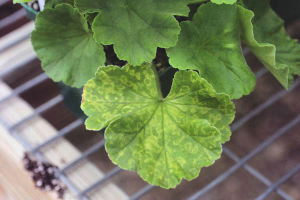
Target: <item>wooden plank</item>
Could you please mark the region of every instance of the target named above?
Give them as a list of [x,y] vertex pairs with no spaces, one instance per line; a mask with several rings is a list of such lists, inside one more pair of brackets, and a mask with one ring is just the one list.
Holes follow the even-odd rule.
[[12,47],[0,54],[0,73],[3,71],[7,70],[12,67],[18,65],[22,63],[30,57],[34,58],[37,56],[36,55],[31,45],[31,42],[29,38],[25,40]]
[[31,32],[34,28],[34,22],[29,22],[20,27],[14,31],[0,38],[0,52],[4,50],[13,44],[13,45],[17,43],[18,43],[26,38],[29,38]]
[[[34,27],[34,23],[30,22],[1,38],[0,39],[0,74],[7,71],[8,70],[15,66],[19,66],[23,63],[33,59],[36,58],[36,53],[35,53],[30,40],[29,35],[31,31],[32,31]],[[14,44],[14,45],[7,48],[9,44]],[[5,52],[1,50],[6,49]]]

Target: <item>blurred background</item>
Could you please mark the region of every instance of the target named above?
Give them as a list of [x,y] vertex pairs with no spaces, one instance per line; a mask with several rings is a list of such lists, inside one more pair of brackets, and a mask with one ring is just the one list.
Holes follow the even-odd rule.
[[[300,199],[300,85],[300,79],[296,77],[294,86],[287,92],[278,82],[246,48],[244,52],[248,63],[258,78],[254,92],[235,102],[237,112],[235,121],[231,126],[233,133],[230,141],[224,145],[224,151],[221,158],[211,167],[203,168],[198,178],[190,182],[184,181],[175,189],[166,190],[148,185],[135,172],[123,171],[110,162],[104,148],[103,133],[86,131],[83,122],[85,117],[79,110],[81,90],[73,89],[62,84],[53,83],[44,73],[30,43],[30,33],[34,26],[32,20],[39,9],[37,2],[26,5],[15,5],[9,0],[0,0],[0,199],[57,199],[57,191],[65,199],[141,199],[145,200],[164,199],[245,200],[258,198],[274,200],[289,199]],[[300,39],[300,1],[291,0],[283,1],[272,1],[272,6],[281,17],[285,19],[287,30],[291,37]],[[51,184],[57,178],[44,169],[53,169],[61,180],[59,184]],[[29,153],[29,157],[23,159],[25,151]],[[43,165],[43,169],[34,170]],[[259,196],[267,191],[266,196]],[[56,192],[42,192],[52,190]]]

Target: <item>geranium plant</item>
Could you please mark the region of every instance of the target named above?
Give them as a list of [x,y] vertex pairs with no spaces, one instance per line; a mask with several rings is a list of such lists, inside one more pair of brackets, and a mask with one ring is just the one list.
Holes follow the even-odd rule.
[[[287,90],[292,84],[294,75],[300,75],[300,46],[286,34],[283,22],[269,6],[269,0],[106,0],[46,0],[45,9],[37,15],[34,30],[31,37],[33,46],[42,63],[43,70],[55,81],[61,81],[73,87],[84,87],[81,108],[88,117],[85,123],[87,129],[97,131],[105,128],[106,150],[112,162],[124,169],[136,171],[145,180],[151,184],[167,188],[175,188],[183,179],[192,180],[198,176],[201,168],[213,164],[221,155],[222,145],[230,139],[231,133],[229,125],[234,119],[235,109],[231,100],[247,95],[254,89],[256,78],[246,62],[242,52],[242,43],[249,48]],[[159,75],[153,61],[157,56],[157,48],[166,50],[165,62],[178,69],[174,76],[168,95],[163,95]],[[107,54],[108,45],[112,45],[118,59],[128,62],[122,67],[113,65]],[[15,2],[27,2],[27,0],[15,0]]]

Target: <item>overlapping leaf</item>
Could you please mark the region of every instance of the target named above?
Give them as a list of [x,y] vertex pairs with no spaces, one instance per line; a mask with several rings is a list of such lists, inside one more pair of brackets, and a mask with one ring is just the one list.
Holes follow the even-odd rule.
[[168,55],[170,58],[170,64],[174,67],[181,69],[192,69],[199,70],[201,76],[207,80],[213,86],[216,91],[228,94],[235,99],[250,93],[253,89],[255,84],[255,77],[247,65],[244,58],[241,50],[240,41],[239,16],[237,5],[217,5],[212,3],[208,3],[201,6],[191,22],[183,22],[180,24],[182,28],[177,45],[167,50]]
[[155,56],[157,47],[167,48],[175,45],[177,41],[180,28],[176,20],[173,15],[187,15],[189,10],[187,6],[189,0],[145,0],[141,1],[131,0],[103,0],[99,1],[89,0],[77,0],[75,4],[80,10],[83,13],[100,12],[93,22],[92,28],[95,34],[94,36],[97,42],[107,45],[113,44],[116,54],[120,59],[125,60],[134,65],[138,65],[144,62],[151,62]]
[[87,22],[83,16],[79,14],[78,9],[74,8],[70,5],[62,4],[57,6],[53,9],[46,9],[38,14],[36,19],[35,26],[36,29],[32,32],[32,37],[31,37],[33,46],[39,58],[42,62],[42,66],[46,73],[50,77],[55,81],[62,81],[67,84],[74,87],[80,87],[84,85],[86,81],[93,77],[98,67],[104,64],[105,58],[103,47],[95,42],[93,38],[93,35],[88,28]]
[[98,130],[108,126],[105,133],[106,143],[106,149],[111,160],[122,168],[137,171],[143,179],[152,184],[166,188],[175,187],[184,178],[190,180],[198,176],[201,167],[211,165],[221,155],[221,144],[229,139],[230,135],[229,124],[234,118],[234,107],[228,95],[216,94],[211,86],[195,72],[189,71],[180,71],[176,73],[170,94],[163,100],[160,89],[156,81],[157,78],[148,63],[141,66],[134,67],[129,64],[122,68],[111,66],[99,68],[95,78],[87,82],[84,89],[82,107],[85,113],[89,117],[86,122],[86,128],[93,130]]
[[[242,38],[245,43],[252,51],[270,71],[287,90],[292,84],[294,75],[300,75],[300,46],[297,41],[290,38],[285,31],[282,20],[276,15],[269,5],[269,0],[246,0],[244,2],[249,9],[253,10],[254,14],[250,11],[243,8],[239,7],[240,14],[243,19],[241,25],[243,29],[242,34]],[[253,26],[251,21],[253,17]]]

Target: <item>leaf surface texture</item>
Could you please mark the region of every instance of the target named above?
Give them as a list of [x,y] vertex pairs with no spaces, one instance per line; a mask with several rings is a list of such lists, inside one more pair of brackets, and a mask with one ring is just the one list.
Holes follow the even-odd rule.
[[106,144],[106,149],[111,160],[116,164],[125,169],[137,171],[142,178],[151,184],[158,185],[165,188],[174,188],[183,178],[190,180],[197,177],[201,167],[212,165],[221,155],[221,144],[230,139],[230,133],[229,125],[234,117],[234,107],[228,95],[222,94],[217,94],[209,84],[194,71],[180,71],[175,74],[172,88],[169,95],[164,99],[160,96],[160,89],[156,81],[157,77],[148,64],[135,67],[127,65],[121,69],[115,66],[100,67],[95,78],[90,80],[85,86],[83,97],[82,109],[88,117],[86,127],[92,130],[99,130],[108,126],[105,132]]

